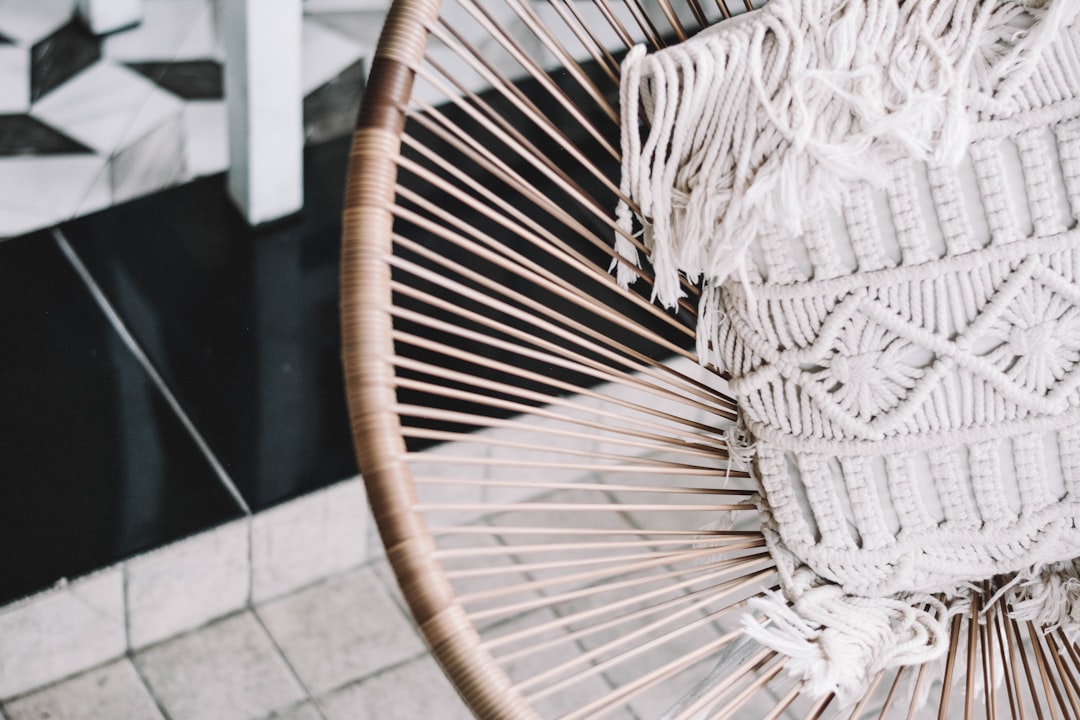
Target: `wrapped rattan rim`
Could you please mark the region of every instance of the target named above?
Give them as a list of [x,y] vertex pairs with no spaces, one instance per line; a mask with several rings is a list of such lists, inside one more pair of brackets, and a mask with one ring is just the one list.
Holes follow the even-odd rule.
[[480,638],[461,608],[440,564],[433,557],[434,542],[424,518],[412,508],[418,503],[410,471],[403,459],[405,448],[399,416],[392,410],[395,401],[389,256],[392,252],[393,205],[402,132],[416,68],[422,59],[430,27],[437,18],[441,0],[398,0],[390,8],[371,67],[351,148],[344,208],[341,275],[341,313],[345,382],[355,447],[371,505],[391,565],[412,612],[436,659],[474,713],[480,718],[521,719],[537,717],[480,644]]

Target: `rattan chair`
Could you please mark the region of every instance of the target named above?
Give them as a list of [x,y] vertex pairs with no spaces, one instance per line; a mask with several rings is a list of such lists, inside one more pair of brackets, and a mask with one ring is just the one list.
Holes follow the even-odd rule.
[[[357,452],[389,561],[430,648],[471,709],[481,718],[818,718],[834,712],[830,698],[809,698],[785,671],[785,657],[748,641],[739,630],[747,599],[776,583],[749,496],[755,485],[726,447],[736,410],[719,373],[700,367],[694,352],[695,287],[677,314],[649,303],[648,272],[636,291],[622,290],[611,275],[619,167],[618,59],[635,42],[661,47],[751,6],[704,0],[398,0],[390,11],[372,66],[353,145],[345,211],[342,307],[346,376]],[[951,650],[941,665],[883,673],[849,717],[1080,717],[1080,656],[1063,635],[1010,621],[996,605],[981,613],[994,585],[973,596],[972,614],[953,620]]]

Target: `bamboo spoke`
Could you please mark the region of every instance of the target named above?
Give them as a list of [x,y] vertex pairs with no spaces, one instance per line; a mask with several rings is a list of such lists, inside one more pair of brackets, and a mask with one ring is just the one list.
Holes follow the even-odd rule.
[[610,620],[583,626],[578,632],[568,634],[575,640],[592,632],[605,630],[656,612],[664,612],[703,596],[708,600],[707,604],[718,601],[728,602],[729,595],[755,583],[762,583],[775,572],[769,569],[740,578],[730,580],[693,591],[686,591],[692,586],[725,575],[726,571],[715,572],[705,577],[681,581],[668,586],[614,601],[598,608],[557,614],[555,619],[526,629],[499,636],[484,643],[486,649],[496,654],[497,662],[507,664],[526,655],[528,650],[497,652],[503,647],[526,641],[534,643],[530,647],[544,648],[561,641],[562,637],[543,643],[532,639],[554,630],[563,631],[587,621],[622,610],[628,607],[667,596],[674,592],[684,592],[674,598],[617,616]]
[[[593,4],[600,12],[608,24],[610,28],[614,30],[619,37],[624,50],[629,50],[635,43],[630,33],[614,13],[610,4],[604,0],[593,0]],[[573,0],[566,0],[568,5],[572,5]]]
[[[511,616],[543,608],[552,607],[583,598],[632,589],[662,581],[682,577],[688,573],[683,570],[675,570],[643,577],[611,582],[601,586],[592,586],[510,604],[494,608],[470,612],[469,617],[475,623],[483,623],[499,616]],[[766,553],[729,560],[719,561],[700,566],[698,580],[702,580],[712,577],[708,574],[717,570],[731,572],[756,570],[765,565],[771,566],[771,559]]]
[[[653,453],[665,453],[698,458],[728,460],[727,444],[721,439],[708,444],[685,442],[663,436],[653,436],[647,440],[644,433],[623,433],[620,428],[615,435],[611,425],[580,418],[562,416],[549,412],[543,414],[537,409],[524,405],[517,405],[513,409],[527,415],[513,419],[505,419],[450,410],[440,410],[438,419],[484,429],[499,428],[527,433],[544,441],[543,447],[551,449],[555,440],[580,440],[582,429],[596,431],[594,438],[607,446],[620,446],[635,455]],[[407,437],[453,442],[526,448],[525,445],[509,439],[496,439],[485,433],[449,431],[420,427],[403,426],[402,432]],[[558,420],[561,427],[554,427],[550,424],[538,425],[527,421],[534,417]],[[466,401],[476,401],[477,395],[466,392],[455,396]],[[438,387],[424,384],[403,383],[402,385],[419,389]]]
[[[491,16],[483,6],[473,0],[457,0],[459,5],[469,13],[520,65],[562,108],[567,113],[607,151],[617,158],[618,153],[592,121],[583,111],[535,60],[525,54],[517,44]],[[617,125],[617,115],[613,113],[607,116]],[[468,47],[460,34],[455,33],[459,42]],[[544,114],[537,112],[537,117]]]
[[764,539],[759,535],[741,533],[726,543],[720,543],[718,536],[708,536],[704,535],[687,538],[660,540],[616,541],[575,543],[569,542],[557,542],[538,545],[507,545],[445,548],[437,549],[432,552],[433,557],[446,561],[461,559],[519,557],[535,554],[566,553],[573,552],[592,552],[662,547],[700,547],[706,544],[717,553],[725,553],[734,551],[764,547]]
[[595,84],[572,54],[557,37],[541,20],[532,6],[520,0],[506,0],[511,8],[535,36],[540,39],[544,46],[561,61],[560,69],[570,74],[577,83],[597,106],[618,125],[619,113],[608,101],[599,87]]
[[[715,429],[697,421],[670,414],[649,406],[642,405],[620,398],[611,397],[578,384],[540,377],[534,372],[425,339],[399,332],[394,334],[396,339],[402,342],[416,343],[417,347],[452,358],[462,359],[482,368],[527,381],[534,381],[553,390],[602,401],[686,428],[712,433]],[[476,386],[492,392],[504,392],[523,399],[530,399],[540,402],[551,402],[554,396],[529,390],[497,381],[477,378],[467,373],[451,370],[432,362],[425,362],[396,355],[393,362],[396,366],[425,374]],[[653,424],[660,431],[671,428],[660,424]]]
[[757,693],[783,670],[786,664],[786,657],[780,657],[770,668],[754,677],[748,685],[737,694],[726,702],[724,708],[719,712],[711,716],[715,720],[727,720],[733,717],[751,697]]
[[725,537],[729,538],[742,537],[761,537],[761,533],[757,531],[748,532],[715,530],[644,529],[638,528],[603,528],[572,526],[536,526],[476,525],[474,526],[457,526],[449,527],[435,526],[431,528],[433,535],[510,535],[557,536],[562,537],[585,536],[644,536],[667,537]]
[[[574,224],[573,217],[547,194],[539,190],[489,148],[485,146],[431,105],[417,101],[421,112],[412,112],[409,118],[497,177],[513,194],[528,198],[530,202],[564,223]],[[594,219],[607,226],[609,231],[632,243],[641,252],[648,252],[640,239],[619,227],[611,211],[590,195],[560,169],[552,169],[544,157],[527,151],[481,116],[481,125],[497,136],[518,155],[571,197]],[[474,116],[478,113],[455,96],[452,100],[454,104]],[[682,283],[689,295],[696,296],[700,291],[684,279]],[[609,243],[601,243],[604,252],[613,253]]]
[[696,650],[666,664],[632,681],[622,684],[607,695],[588,704],[565,716],[562,720],[581,720],[595,716],[603,710],[614,706],[616,702],[625,701],[666,680],[684,669],[692,666],[714,654],[723,647],[737,639],[743,634],[740,630],[723,636]]
[[[632,661],[644,654],[655,651],[661,646],[689,633],[708,628],[721,616],[723,612],[712,613],[683,623],[659,636],[625,650],[603,661],[593,662],[611,651],[633,642],[681,618],[686,614],[697,611],[698,607],[692,606],[670,616],[644,625],[632,632],[617,637],[590,650],[584,651],[564,663],[537,674],[518,684],[517,689],[525,694],[531,702],[561,691],[584,678],[603,672],[615,666]],[[535,689],[547,681],[575,670],[570,676],[540,689]]]
[[644,34],[648,43],[655,49],[660,49],[666,45],[656,28],[638,0],[623,0],[623,4],[627,7],[639,28]]
[[564,490],[581,492],[630,493],[670,495],[715,496],[732,496],[743,497],[753,494],[754,490],[750,488],[728,489],[724,488],[672,486],[651,486],[625,485],[609,483],[560,483],[556,482],[473,479],[414,477],[415,482],[420,485],[428,484],[466,487],[471,486],[501,488],[518,488],[525,487],[539,490],[552,491]]
[[[394,316],[445,334],[487,345],[492,348],[502,350],[581,374],[588,375],[602,383],[615,383],[638,390],[657,399],[677,402],[686,406],[690,410],[701,410],[718,414],[717,409],[693,398],[652,383],[630,372],[612,369],[609,365],[568,350],[552,343],[555,353],[535,349],[520,342],[513,342],[438,319],[425,314],[398,307],[392,310]],[[492,321],[495,330],[503,334],[510,335],[524,342],[529,342],[509,324],[502,324]]]
[[[400,282],[392,282],[391,287],[398,294],[415,300],[445,313],[456,315],[463,320],[506,334],[538,347],[608,369],[622,368],[625,376],[642,375],[673,386],[684,396],[693,396],[704,402],[716,402],[720,407],[705,406],[709,411],[718,412],[735,410],[735,402],[721,392],[657,359],[641,355],[624,344],[611,343],[612,347],[595,342],[593,338],[578,336],[562,326],[532,316],[519,320],[517,326],[497,321],[492,318]],[[574,352],[568,345],[522,329],[523,324],[530,325],[582,349]],[[484,304],[493,309],[511,310],[512,306],[496,301]],[[585,352],[608,359],[608,364],[593,359]],[[410,312],[394,306],[390,311],[394,313]],[[456,288],[465,288],[459,284],[451,284]]]
[[[723,438],[716,438],[713,447],[708,444],[713,438],[701,436],[665,437],[663,431],[679,431],[679,427],[673,428],[645,420],[637,421],[614,412],[597,409],[592,414],[626,423],[625,428],[596,421],[561,415],[548,409],[520,402],[506,401],[468,391],[461,391],[435,384],[399,378],[396,384],[402,388],[407,388],[473,403],[482,404],[505,411],[543,418],[597,432],[597,439],[606,442],[611,431],[615,429],[622,435],[659,443],[662,451],[687,452],[698,455],[716,456],[720,448],[726,447]],[[477,428],[498,427],[512,427],[512,421],[501,421],[486,415],[442,409],[406,403],[398,403],[389,408],[405,417],[412,416],[473,426]],[[574,400],[521,393],[524,399],[550,400],[550,406],[574,409]],[[650,447],[649,443],[641,444],[627,438],[623,443],[636,447]],[[489,383],[488,389],[498,391],[503,388],[499,383]],[[410,432],[421,432],[422,429],[405,427]],[[654,431],[650,432],[636,429],[630,425]],[[509,388],[514,391],[522,392],[515,388]],[[691,453],[696,449],[702,452]]]
[[[679,355],[696,362],[696,356],[688,350],[638,323],[583,292],[580,287],[567,287],[564,280],[544,287],[546,291],[571,302],[601,319],[636,333],[644,341],[656,344],[672,355]],[[603,334],[592,330],[580,321],[573,320],[553,310],[545,311],[543,303],[497,283],[448,259],[439,260],[433,253],[398,235],[395,240],[400,245],[458,272],[464,277],[498,294],[512,298],[530,309],[534,309],[551,318],[558,317],[570,328],[597,339],[603,339]],[[395,214],[460,247],[466,247],[476,251],[477,256],[532,283],[536,280],[529,276],[525,268],[534,269],[527,263],[518,265],[485,250],[468,239],[409,210],[398,208]],[[434,281],[439,275],[394,256],[391,261],[395,266]],[[660,311],[659,315],[652,313],[656,317],[663,320],[671,328],[692,337],[693,331],[679,323],[675,318]],[[466,294],[465,285],[443,277],[440,286],[453,289],[461,294]],[[469,297],[482,303],[486,296],[476,291],[468,291]],[[550,275],[550,271],[536,266],[535,271],[542,276]]]
[[606,75],[613,85],[618,85],[619,81],[618,75],[619,64],[607,47],[598,40],[590,25],[583,20],[573,3],[566,0],[548,0],[548,4],[560,17],[567,28],[571,31],[593,59],[597,66]]

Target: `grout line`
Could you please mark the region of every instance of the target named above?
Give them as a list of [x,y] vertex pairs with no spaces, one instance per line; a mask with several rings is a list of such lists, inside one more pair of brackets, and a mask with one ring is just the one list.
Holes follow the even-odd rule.
[[[112,163],[122,149],[123,142],[128,139],[135,124],[147,109],[156,95],[163,92],[168,95],[168,91],[155,81],[151,80],[153,87],[148,91],[140,104],[128,117],[122,132],[109,152],[105,154],[94,151],[95,155],[105,160],[100,170],[86,188],[72,212],[64,219],[69,221],[85,215],[84,209],[91,192],[96,184],[107,174],[111,175],[113,171]],[[191,39],[200,23],[207,13],[213,12],[213,2],[207,2],[200,14],[194,20],[185,32],[180,33],[182,38],[173,56],[164,61],[169,65],[179,62],[179,52]],[[110,177],[109,198],[108,207],[114,207],[118,204],[112,184],[113,179]],[[99,61],[115,67],[123,67],[125,63],[103,56]],[[170,183],[170,187],[190,182],[195,177],[185,177],[176,183]],[[135,197],[140,197],[155,191],[142,189]],[[186,103],[183,102],[178,114],[182,116],[186,110]],[[212,20],[215,34],[217,32],[216,23]],[[186,161],[186,157],[182,152],[181,159]],[[188,170],[185,163],[184,171],[186,176]],[[167,67],[164,72],[169,72]]]
[[134,669],[136,674],[144,688],[164,720],[171,720],[171,717],[162,701],[160,700],[147,680],[139,664],[136,660],[137,653],[130,651],[128,653],[128,659]]
[[250,515],[246,518],[247,544],[247,568],[248,572],[247,581],[246,603],[247,607],[254,609],[254,581],[255,569],[254,562],[255,558],[254,547],[254,515]]
[[[434,656],[425,646],[424,650],[395,662],[380,667],[364,675],[350,679],[337,686],[330,689],[319,699],[314,700],[316,705],[329,696],[349,688],[360,686],[380,677],[403,668],[411,664],[428,659],[435,661]],[[450,682],[448,676],[446,681]]]
[[124,625],[125,647],[127,653],[132,652],[131,620],[130,603],[130,593],[129,588],[130,580],[128,563],[124,562],[120,568],[122,583],[122,598],[124,618]]
[[249,506],[203,437],[179,403],[139,344],[129,330],[77,254],[59,229],[54,227],[51,233],[58,247],[83,281],[94,300],[129,350],[153,382],[209,463],[222,484],[246,516],[250,517],[253,513]]
[[257,607],[252,607],[250,611],[254,619],[269,639],[277,653],[288,669],[303,691],[307,700],[314,706],[321,720],[327,720],[321,708],[312,693],[310,689],[300,676],[275,636],[265,624]]

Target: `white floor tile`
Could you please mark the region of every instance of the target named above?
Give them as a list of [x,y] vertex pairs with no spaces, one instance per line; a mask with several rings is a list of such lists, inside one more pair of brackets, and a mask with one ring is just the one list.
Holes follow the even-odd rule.
[[31,45],[47,36],[70,20],[74,11],[75,0],[35,0],[31,2],[24,0],[0,0],[0,32],[21,44]]
[[222,55],[215,26],[213,4],[208,0],[144,0],[143,20],[137,28],[107,38],[103,47],[105,57],[126,62],[145,61],[168,61],[215,58],[220,59]]
[[98,668],[7,704],[6,712],[10,720],[164,720],[161,714],[130,660],[124,659]]
[[271,713],[261,720],[325,720],[313,702],[305,702],[300,704],[291,706],[277,710]]
[[349,36],[331,29],[316,21],[304,18],[302,28],[302,66],[301,85],[303,94],[307,94],[333,78],[346,68],[368,53],[371,48],[366,48]]
[[351,685],[328,696],[320,701],[326,720],[354,720],[358,718],[377,718],[381,720],[414,720],[424,718],[444,720],[469,720],[473,717],[432,658],[426,656],[357,684]]
[[95,212],[108,207],[115,203],[112,186],[112,176],[106,164],[92,181],[90,185],[76,202],[74,207],[69,214],[69,217],[77,217]]
[[0,241],[39,229],[56,223],[66,218],[56,212],[40,211],[25,209],[17,209],[6,207],[0,204]]
[[305,13],[358,12],[386,11],[390,4],[388,0],[307,0],[305,4]]
[[198,535],[132,560],[126,564],[130,643],[133,648],[140,648],[201,626],[212,620],[241,609],[247,601],[249,588],[248,547],[248,529],[245,521],[238,521]]
[[224,101],[187,101],[184,106],[185,140],[185,157],[188,171],[193,178],[223,172],[229,167],[227,119],[227,109]]
[[247,612],[220,621],[188,635],[184,635],[138,653],[135,659],[154,695],[172,720],[203,720],[207,718],[233,719],[262,717],[277,709],[302,701],[305,693],[263,629],[251,613]]
[[401,612],[390,599],[379,580],[369,568],[361,568],[287,597],[261,605],[257,611],[283,652],[312,694],[320,695],[423,652],[423,645]]
[[0,114],[12,114],[25,113],[30,108],[30,52],[28,47],[17,45],[0,45],[0,110]]
[[67,587],[4,609],[0,613],[0,699],[25,693],[60,678],[80,672],[122,655],[125,647],[124,609],[122,576],[118,568],[81,579]]
[[182,114],[172,116],[140,138],[125,143],[124,147],[115,154],[111,161],[112,189],[115,201],[119,203],[179,184],[188,178],[185,160]]
[[31,114],[103,155],[109,155],[182,113],[183,102],[136,73],[108,62],[99,62],[87,69],[74,80],[58,88],[34,106]]
[[78,15],[95,35],[103,35],[135,26],[141,21],[143,0],[77,0]]
[[366,559],[367,524],[368,520],[366,496],[362,482],[354,478],[257,515],[252,522],[253,602],[258,603],[298,589],[320,579],[359,565]]
[[79,209],[96,203],[103,193],[97,184],[105,170],[106,160],[96,155],[82,154],[77,155],[33,156],[0,158],[0,206],[10,212],[46,217],[55,222],[72,217]]

